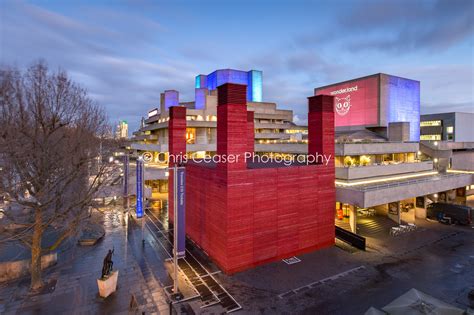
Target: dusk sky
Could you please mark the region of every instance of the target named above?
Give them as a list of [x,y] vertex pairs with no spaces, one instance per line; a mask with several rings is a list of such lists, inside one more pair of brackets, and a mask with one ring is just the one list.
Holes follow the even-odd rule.
[[150,109],[159,105],[159,94],[166,89],[180,90],[180,101],[192,101],[194,96],[194,77],[198,74],[207,74],[219,68],[251,69],[262,70],[264,78],[263,100],[278,103],[279,108],[294,109],[296,122],[306,123],[307,97],[311,96],[315,87],[381,72],[409,78],[421,81],[421,113],[456,111],[474,112],[474,1],[250,1],[142,1],[1,1],[0,32],[1,63],[22,68],[43,57],[53,69],[61,68],[67,70],[71,77],[87,88],[93,98],[105,107],[112,122],[124,119],[129,122],[131,131],[136,130],[141,117]]

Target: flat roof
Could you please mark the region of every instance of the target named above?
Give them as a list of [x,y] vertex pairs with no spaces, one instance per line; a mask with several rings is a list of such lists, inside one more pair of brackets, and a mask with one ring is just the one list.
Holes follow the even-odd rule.
[[372,77],[384,75],[392,77],[400,78],[406,80],[414,81],[419,82],[418,80],[411,79],[399,76],[383,73],[377,73],[375,74],[369,75],[356,78],[348,80],[342,81],[335,83],[330,84],[313,88],[316,90],[338,85],[352,82],[357,81],[362,79],[366,79]]

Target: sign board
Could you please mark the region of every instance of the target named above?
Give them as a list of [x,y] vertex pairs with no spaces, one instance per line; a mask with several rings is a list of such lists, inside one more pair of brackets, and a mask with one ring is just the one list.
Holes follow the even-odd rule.
[[315,95],[331,95],[335,97],[335,127],[348,126],[373,126],[379,124],[379,84],[377,75],[368,77],[320,88],[316,88]]
[[136,166],[136,214],[137,218],[139,218],[143,217],[143,202],[144,176],[144,163],[142,159],[137,159]]
[[153,109],[148,112],[148,118],[150,118],[154,116],[158,115],[158,113],[159,113],[157,108]]
[[178,238],[177,243],[177,253],[179,258],[185,257],[185,242],[186,238],[185,221],[185,201],[186,197],[185,192],[185,167],[178,167],[177,170],[177,228],[178,226],[177,233]]

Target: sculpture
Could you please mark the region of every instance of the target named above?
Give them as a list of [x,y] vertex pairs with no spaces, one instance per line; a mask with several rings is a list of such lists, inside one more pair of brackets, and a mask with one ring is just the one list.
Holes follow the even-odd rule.
[[112,271],[113,267],[113,263],[112,258],[114,251],[114,249],[110,250],[110,248],[107,254],[104,259],[103,263],[102,274],[101,278],[103,279],[108,276],[109,276]]

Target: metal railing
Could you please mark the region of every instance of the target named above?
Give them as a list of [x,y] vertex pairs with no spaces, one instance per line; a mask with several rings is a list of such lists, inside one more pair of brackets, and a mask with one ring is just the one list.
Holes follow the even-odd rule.
[[366,247],[366,240],[365,238],[361,236],[346,230],[340,227],[336,226],[335,227],[335,237],[357,248],[365,251]]
[[390,182],[392,183],[371,184],[356,186],[349,186],[338,184],[335,185],[338,187],[340,187],[360,191],[367,191],[383,189],[403,186],[434,181],[450,178],[458,177],[468,175],[470,174],[454,173],[449,173],[447,174],[438,174],[427,177],[415,179],[411,179],[402,181]]

